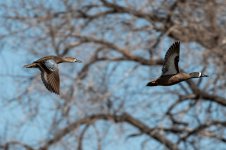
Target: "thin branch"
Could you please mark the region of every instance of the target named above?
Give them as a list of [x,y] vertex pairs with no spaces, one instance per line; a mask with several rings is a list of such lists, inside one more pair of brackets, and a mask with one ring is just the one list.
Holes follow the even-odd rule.
[[158,132],[154,132],[156,131],[154,129],[149,127],[140,121],[134,118],[130,115],[126,113],[125,113],[121,115],[107,114],[101,114],[89,116],[74,122],[70,124],[66,127],[60,130],[54,135],[52,139],[48,140],[40,149],[47,149],[47,148],[61,140],[63,137],[72,132],[80,126],[83,125],[90,125],[94,123],[99,120],[113,121],[117,123],[126,123],[136,128],[142,133],[147,135],[151,138],[155,139],[156,140],[167,147],[168,148],[172,150],[177,150],[179,149],[176,144],[175,144],[169,140],[163,135]]

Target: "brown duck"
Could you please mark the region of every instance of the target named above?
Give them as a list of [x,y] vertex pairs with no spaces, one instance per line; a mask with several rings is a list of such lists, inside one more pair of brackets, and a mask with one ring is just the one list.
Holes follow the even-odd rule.
[[36,68],[40,69],[41,73],[41,78],[46,88],[51,92],[53,92],[59,95],[60,93],[60,80],[58,66],[59,63],[69,62],[73,63],[74,62],[80,62],[82,61],[75,59],[77,58],[71,57],[63,57],[65,58],[58,56],[46,56],[44,57],[39,59],[30,64],[24,66],[24,67],[29,68]]
[[162,69],[162,75],[158,78],[148,83],[147,86],[159,86],[157,85],[164,86],[168,86],[173,85],[178,83],[189,79],[194,78],[208,77],[207,75],[203,74],[200,72],[193,72],[188,74],[186,73],[179,72],[178,61],[179,63],[179,56],[180,46],[180,42],[176,42],[174,43],[173,43],[166,53]]

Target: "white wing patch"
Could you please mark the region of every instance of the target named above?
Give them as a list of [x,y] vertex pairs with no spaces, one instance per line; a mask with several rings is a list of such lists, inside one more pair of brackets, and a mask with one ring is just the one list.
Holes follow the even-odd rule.
[[58,68],[57,64],[54,60],[50,59],[51,60],[46,60],[44,63],[47,68],[51,71],[56,71]]
[[176,68],[175,65],[175,59],[178,55],[179,54],[175,53],[173,54],[169,57],[167,62],[166,63],[165,67],[164,65],[165,69],[164,67],[165,71],[164,69],[165,73],[164,71],[163,75],[168,75],[177,74],[178,73]]

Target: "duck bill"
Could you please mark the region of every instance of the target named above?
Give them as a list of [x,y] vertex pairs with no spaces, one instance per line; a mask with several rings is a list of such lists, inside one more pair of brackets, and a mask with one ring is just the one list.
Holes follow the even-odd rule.
[[76,60],[75,62],[82,63],[82,61],[77,59]]
[[202,77],[208,77],[208,75],[202,74],[201,78]]

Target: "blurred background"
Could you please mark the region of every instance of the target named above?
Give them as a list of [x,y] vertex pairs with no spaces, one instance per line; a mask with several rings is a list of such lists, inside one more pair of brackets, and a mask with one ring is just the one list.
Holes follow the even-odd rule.
[[[38,149],[47,150],[75,150],[163,150],[167,149],[174,150],[210,150],[214,149],[221,150],[226,149],[226,13],[226,0],[220,0],[215,1],[209,0],[108,0],[39,0],[35,1],[19,0],[0,1],[0,113],[0,149],[9,150],[34,150]],[[145,87],[148,82],[160,76],[164,56],[171,44],[176,41],[181,41],[181,46],[179,67],[181,71],[188,72],[201,71],[209,76],[208,78],[194,79],[167,87]],[[49,92],[42,83],[39,69],[24,69],[23,65],[28,64],[46,55],[72,56],[80,59],[84,63],[60,64],[61,92],[60,96]]]

